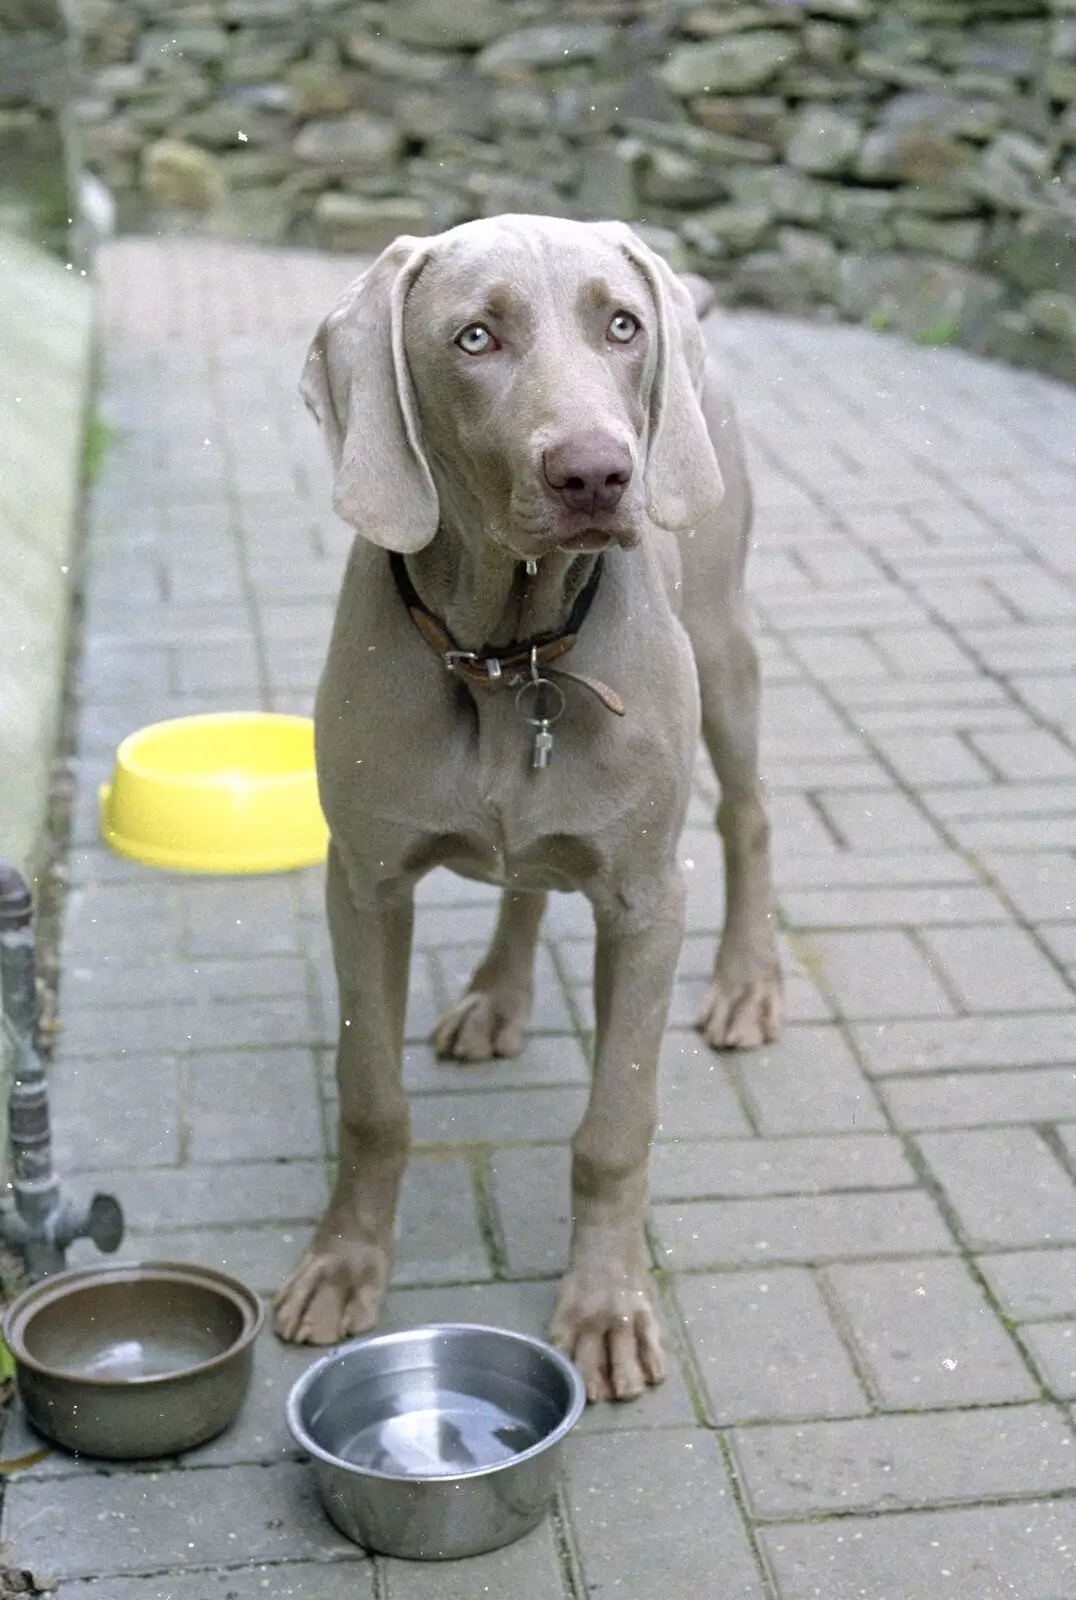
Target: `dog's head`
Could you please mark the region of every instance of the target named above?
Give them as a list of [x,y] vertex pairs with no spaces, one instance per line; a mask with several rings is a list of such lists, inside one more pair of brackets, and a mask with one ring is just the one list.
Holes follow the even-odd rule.
[[311,346],[300,389],[322,427],[335,470],[334,508],[343,519],[376,544],[407,553],[419,550],[433,539],[445,510],[518,559],[637,543],[648,521],[677,530],[692,528],[723,496],[721,476],[699,404],[704,349],[691,296],[669,268],[627,227],[519,215],[468,223],[430,239],[398,238],[350,288],[322,324]]

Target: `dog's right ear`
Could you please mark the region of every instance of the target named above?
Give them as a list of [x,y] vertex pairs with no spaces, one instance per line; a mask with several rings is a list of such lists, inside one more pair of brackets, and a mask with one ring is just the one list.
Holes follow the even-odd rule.
[[310,347],[300,383],[300,393],[322,429],[335,472],[333,507],[338,515],[374,544],[405,554],[420,550],[434,538],[439,520],[438,498],[423,445],[417,409],[403,345],[403,312],[407,295],[427,258],[427,241],[405,236],[397,239],[348,290],[320,326]]

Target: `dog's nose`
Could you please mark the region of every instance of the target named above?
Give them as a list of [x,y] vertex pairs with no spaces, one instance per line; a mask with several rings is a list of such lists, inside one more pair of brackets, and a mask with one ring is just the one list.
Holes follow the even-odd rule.
[[607,435],[595,433],[579,435],[544,450],[542,462],[546,482],[571,511],[590,513],[613,511],[618,504],[632,476],[633,462],[627,445]]

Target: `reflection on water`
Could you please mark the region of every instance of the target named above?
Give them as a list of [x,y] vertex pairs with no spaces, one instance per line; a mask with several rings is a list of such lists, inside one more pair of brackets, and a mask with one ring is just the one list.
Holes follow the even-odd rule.
[[538,1431],[489,1401],[445,1391],[438,1398],[438,1404],[375,1421],[362,1429],[341,1447],[339,1454],[354,1465],[403,1476],[446,1476],[467,1470],[501,1464],[539,1441]]

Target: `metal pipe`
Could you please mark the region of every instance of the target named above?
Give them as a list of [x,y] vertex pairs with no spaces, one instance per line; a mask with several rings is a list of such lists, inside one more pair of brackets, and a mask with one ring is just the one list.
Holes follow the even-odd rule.
[[14,1058],[9,1104],[9,1132],[14,1209],[0,1209],[0,1236],[21,1250],[31,1280],[64,1268],[66,1247],[78,1237],[90,1237],[104,1253],[116,1250],[123,1238],[123,1215],[117,1199],[100,1193],[82,1207],[63,1195],[53,1169],[46,1075],[36,1046],[38,1021],[31,894],[23,877],[13,866],[0,862],[0,1020]]

